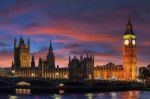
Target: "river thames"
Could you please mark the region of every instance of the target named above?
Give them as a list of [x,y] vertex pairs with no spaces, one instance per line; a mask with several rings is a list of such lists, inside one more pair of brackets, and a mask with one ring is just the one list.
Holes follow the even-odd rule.
[[84,93],[78,94],[58,94],[42,95],[0,95],[0,99],[150,99],[150,91],[125,91],[123,92],[106,92],[102,93],[104,92],[98,93],[88,93],[82,94]]

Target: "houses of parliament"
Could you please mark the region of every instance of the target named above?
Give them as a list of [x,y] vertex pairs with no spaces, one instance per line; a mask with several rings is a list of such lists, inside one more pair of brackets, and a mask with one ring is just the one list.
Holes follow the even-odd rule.
[[[34,57],[33,55],[30,60],[30,42],[29,37],[27,43],[25,43],[23,38],[20,38],[19,42],[18,44],[16,38],[14,41],[14,62],[12,63],[12,67],[13,75],[16,77],[22,77],[26,78],[30,77],[35,78],[39,77],[40,78],[58,79],[69,79],[67,78],[74,79],[88,79],[90,75],[90,78],[93,78],[94,57],[94,56],[86,54],[88,55],[86,56],[81,56],[80,60],[78,59],[74,56],[74,58],[69,57],[69,60],[68,67],[64,68],[57,66],[55,66],[55,56],[53,50],[52,44],[50,40],[50,43],[49,48],[47,53],[46,60],[41,60],[43,59],[39,58],[38,66],[35,66],[35,62]],[[31,59],[31,63],[30,61]]]
[[22,37],[18,42],[15,38],[14,43],[14,60],[12,64],[12,72],[15,77],[22,77],[26,78],[31,77],[35,78],[38,77],[53,79],[102,79],[106,80],[110,79],[125,80],[136,80],[137,75],[136,58],[136,36],[133,31],[133,27],[130,20],[129,20],[126,26],[126,29],[124,34],[123,35],[123,65],[116,65],[113,63],[109,63],[105,65],[101,66],[97,65],[98,66],[94,67],[94,54],[81,55],[81,56],[77,58],[76,56],[72,57],[69,56],[68,63],[68,67],[63,68],[58,66],[55,66],[55,54],[54,54],[52,45],[51,40],[47,52],[46,60],[39,58],[38,66],[35,66],[35,63],[34,56],[30,56],[30,40],[28,37],[28,41],[25,43],[24,39]]
[[[68,68],[59,68],[59,66],[55,67],[55,57],[52,46],[51,41],[50,42],[49,48],[47,53],[46,60],[41,60],[43,59],[39,58],[38,66],[35,66],[35,62],[34,57],[33,55],[30,60],[30,39],[28,38],[27,44],[25,43],[23,38],[20,37],[19,43],[18,44],[16,38],[14,41],[14,63],[12,63],[12,68],[14,72],[14,76],[19,77],[24,77],[26,78],[31,77],[35,78],[34,77],[53,78],[51,79],[56,78],[60,78],[65,79],[63,78],[67,79],[68,77]],[[31,63],[30,61],[31,59]]]

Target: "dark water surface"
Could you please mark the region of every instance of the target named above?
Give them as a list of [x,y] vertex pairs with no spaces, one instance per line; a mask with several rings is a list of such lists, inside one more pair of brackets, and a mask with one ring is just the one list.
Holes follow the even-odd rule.
[[77,94],[62,94],[64,95],[58,94],[42,95],[0,95],[0,99],[150,99],[150,91],[125,91],[123,92],[114,92],[98,93],[93,93]]

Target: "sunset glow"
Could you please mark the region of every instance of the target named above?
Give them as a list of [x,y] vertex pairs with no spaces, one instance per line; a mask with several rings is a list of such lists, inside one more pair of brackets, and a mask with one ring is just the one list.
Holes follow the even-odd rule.
[[57,0],[6,0],[0,1],[0,67],[10,67],[13,60],[13,46],[15,37],[19,40],[20,36],[21,37],[25,38],[25,42],[29,36],[31,43],[31,55],[34,55],[36,63],[37,65],[39,57],[45,59],[48,52],[49,40],[52,40],[52,44],[53,46],[56,59],[56,65],[60,65],[62,67],[68,66],[68,60],[69,56],[79,55],[81,54],[85,55],[88,53],[95,53],[95,67],[97,64],[101,65],[110,62],[117,64],[123,64],[122,53],[122,44],[123,42],[122,37],[125,31],[127,22],[130,15],[133,26],[133,30],[136,34],[137,48],[137,63],[138,67],[145,66],[150,63],[150,38],[150,32],[149,28],[150,24],[150,14],[147,13],[150,9],[148,1],[137,0],[136,2],[129,0],[123,1],[115,0],[111,1],[103,0],[93,0],[91,3],[90,0],[81,0],[77,2],[77,0],[60,0],[58,3]]

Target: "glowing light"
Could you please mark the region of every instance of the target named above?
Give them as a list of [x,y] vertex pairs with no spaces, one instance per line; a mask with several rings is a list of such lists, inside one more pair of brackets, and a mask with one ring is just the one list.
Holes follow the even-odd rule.
[[59,76],[59,73],[57,71],[55,74],[56,78],[60,77]]
[[131,39],[136,39],[136,36],[132,34],[127,34],[129,35],[124,35],[123,37],[124,39],[128,39],[133,38]]
[[59,86],[63,86],[65,85],[61,83],[60,85],[59,83]]
[[90,80],[92,78],[90,74],[89,77]]
[[126,45],[130,44],[129,43],[129,40],[125,40],[124,43]]
[[17,99],[19,97],[15,96],[9,96],[9,99]]
[[16,89],[16,94],[31,94],[31,89]]
[[12,71],[13,75],[15,72],[13,69]]
[[61,99],[61,95],[55,94],[54,97],[54,99]]
[[132,44],[135,45],[136,44],[135,40],[132,40]]
[[111,93],[112,99],[116,99],[117,97],[116,93],[114,92]]
[[67,79],[69,77],[66,75],[63,77]]
[[30,83],[26,82],[20,82],[15,85],[24,86],[30,86]]
[[33,73],[30,75],[33,77],[35,77],[35,74]]
[[85,96],[87,96],[87,99],[93,99],[93,94],[91,93],[89,93]]

